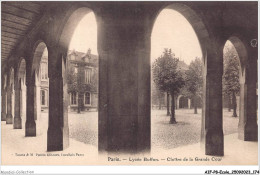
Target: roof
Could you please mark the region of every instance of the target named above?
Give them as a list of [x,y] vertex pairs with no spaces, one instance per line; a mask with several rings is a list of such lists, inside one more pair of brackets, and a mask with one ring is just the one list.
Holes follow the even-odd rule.
[[1,51],[1,62],[6,61],[7,58],[11,55],[12,51],[16,46],[27,34],[35,25],[41,17],[44,9],[44,4],[45,3],[33,1],[35,2],[15,1],[6,2],[8,1],[2,1],[1,6],[2,4],[1,13],[1,29],[1,46],[2,44]]

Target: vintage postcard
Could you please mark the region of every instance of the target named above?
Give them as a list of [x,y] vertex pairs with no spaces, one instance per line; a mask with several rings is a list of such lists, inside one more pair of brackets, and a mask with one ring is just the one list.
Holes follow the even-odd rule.
[[[1,165],[129,165],[168,165],[173,166],[244,165],[258,165],[258,12],[258,1],[99,1],[1,1]],[[210,170],[200,173],[213,174],[229,173],[238,174],[259,174],[259,168],[246,169],[242,167],[235,169]]]

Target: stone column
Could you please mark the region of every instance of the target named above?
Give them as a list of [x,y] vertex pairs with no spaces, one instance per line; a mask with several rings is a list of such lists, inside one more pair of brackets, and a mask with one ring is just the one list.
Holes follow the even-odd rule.
[[39,75],[36,75],[35,79],[36,78],[35,88],[34,93],[35,91],[34,99],[35,97],[35,103],[34,110],[35,110],[34,114],[35,120],[38,120],[40,118],[41,114],[41,102],[40,98],[41,100],[40,94],[41,96],[40,92],[41,90],[40,83],[40,79]]
[[223,51],[221,47],[220,47],[214,51],[214,47],[208,49],[206,60],[204,63],[203,82],[203,100],[202,123],[202,133],[201,137],[205,152],[206,155],[210,155],[223,156],[224,154],[224,146],[223,127],[222,104],[222,85],[223,63],[222,59],[223,55]]
[[12,107],[12,88],[11,86],[7,86],[7,113],[6,120],[6,124],[12,124],[13,122]]
[[188,98],[188,109],[191,109],[191,100],[192,99]]
[[27,82],[27,94],[26,111],[26,117],[25,132],[25,136],[36,136],[36,131],[35,114],[35,109],[34,111],[35,105],[35,81],[33,80],[35,75],[34,74],[29,82],[29,80],[25,81]]
[[2,98],[1,105],[2,103],[1,108],[2,111],[1,112],[1,121],[6,121],[6,98],[7,94],[6,93],[6,89],[2,89]]
[[252,49],[248,51],[248,55],[249,53],[248,66],[240,77],[240,100],[239,119],[238,134],[238,138],[245,141],[256,141],[258,140],[258,136],[257,115],[256,93],[257,73],[257,50]]
[[21,112],[21,80],[19,80],[16,85],[15,88],[15,110],[14,123],[13,128],[16,129],[22,129],[22,125]]
[[[98,40],[99,62],[99,134],[98,141],[99,151],[120,152],[126,152],[131,153],[143,151],[150,151],[151,134],[150,123],[150,94],[151,90],[150,83],[150,48],[151,44],[150,40],[151,28],[149,19],[146,16],[141,6],[137,11],[136,7],[128,7],[113,5],[114,9],[118,7],[118,11],[114,10],[112,14],[107,12],[111,10],[105,7],[102,11],[105,15],[99,13],[97,18],[98,24]],[[119,10],[125,8],[129,10]]]
[[66,78],[66,67],[67,67],[66,63],[58,49],[54,48],[49,48],[48,53],[50,58],[48,63],[49,69],[48,67],[49,73],[48,71],[49,79],[49,123],[47,137],[47,151],[58,151],[63,150],[69,146],[69,139],[68,116],[68,98]]
[[24,82],[21,89],[22,89],[21,105],[21,110],[22,108],[21,113],[21,118],[24,119],[26,118],[26,97],[27,99],[26,91],[27,87],[26,86]]

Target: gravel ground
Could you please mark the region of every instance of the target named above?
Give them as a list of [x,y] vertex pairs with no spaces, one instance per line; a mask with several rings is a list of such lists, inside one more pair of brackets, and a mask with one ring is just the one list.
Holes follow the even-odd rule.
[[[170,117],[166,115],[166,110],[153,110],[151,120],[151,138],[152,148],[159,148],[170,149],[199,142],[200,141],[201,123],[201,110],[198,110],[198,114],[193,114],[193,110],[182,109],[180,110],[176,110],[176,118],[177,124],[169,124]],[[96,146],[98,145],[98,112],[87,112],[79,114],[75,113],[69,113],[69,127],[70,137],[78,141],[88,144]],[[231,134],[237,132],[238,118],[231,117],[232,113],[224,109],[224,115],[223,119],[224,129],[224,135]],[[45,128],[43,132],[47,132],[48,114],[46,113],[42,113],[42,121],[39,123],[45,123]]]
[[90,145],[98,146],[98,113],[96,112],[87,112],[85,113],[80,114],[74,113],[69,113],[69,122],[70,138],[72,138],[78,141],[83,142],[87,144],[92,144]]
[[[176,118],[177,124],[169,124],[170,117],[166,115],[166,110],[156,110],[152,111],[152,132],[151,136],[152,136],[151,140],[153,148],[157,147],[159,148],[170,149],[199,142],[200,141],[201,123],[201,110],[198,110],[198,114],[193,114],[193,110],[183,109],[179,110],[176,110]],[[223,115],[223,123],[224,135],[232,134],[237,132],[238,118],[234,118],[230,116],[232,116],[232,112],[228,112],[224,108]]]

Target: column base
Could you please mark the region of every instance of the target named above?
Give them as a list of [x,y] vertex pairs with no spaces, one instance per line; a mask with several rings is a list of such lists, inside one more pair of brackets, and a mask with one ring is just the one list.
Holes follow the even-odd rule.
[[36,124],[34,120],[32,121],[26,121],[25,128],[25,136],[28,137],[35,137],[36,135]]
[[221,129],[206,129],[205,134],[206,134],[205,139],[205,154],[208,155],[219,156],[223,156],[224,154],[224,143],[223,130]]
[[1,114],[1,121],[6,121],[6,115],[3,111]]
[[66,129],[59,127],[50,127],[48,128],[47,137],[47,151],[61,151],[65,149],[69,146],[69,135],[68,128]]
[[14,117],[14,123],[13,128],[16,129],[22,129],[22,121],[21,117]]
[[13,124],[13,118],[12,114],[7,114],[6,119],[6,124]]
[[247,141],[258,141],[258,127],[256,123],[247,123],[243,125],[239,125],[238,130],[238,137],[240,140]]

